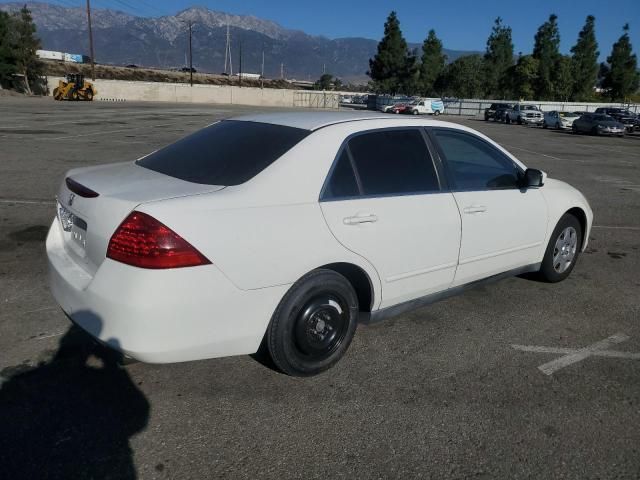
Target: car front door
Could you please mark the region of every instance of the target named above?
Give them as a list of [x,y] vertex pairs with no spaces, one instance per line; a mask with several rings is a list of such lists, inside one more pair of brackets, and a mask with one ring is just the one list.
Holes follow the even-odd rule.
[[393,305],[448,288],[453,280],[457,264],[460,241],[461,221],[453,194],[442,189],[437,166],[427,147],[425,131],[421,128],[369,130],[346,140],[340,150],[323,188],[320,204],[325,219],[332,233],[343,246],[367,259],[376,268],[382,283],[381,308]]
[[453,285],[459,285],[513,269],[534,264],[541,261],[547,226],[547,207],[539,189],[533,188],[526,189],[520,188],[523,171],[513,160],[489,142],[471,133],[455,129],[432,128],[430,134],[436,144],[447,174],[447,179],[455,197],[462,220],[462,237],[458,267]]

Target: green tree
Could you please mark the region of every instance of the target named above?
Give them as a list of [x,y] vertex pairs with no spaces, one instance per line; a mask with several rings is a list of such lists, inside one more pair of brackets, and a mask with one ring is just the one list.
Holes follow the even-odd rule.
[[330,90],[333,86],[334,79],[332,75],[327,73],[323,74],[322,74],[320,78],[315,82],[314,87],[315,89],[320,90]]
[[369,62],[369,70],[368,75],[372,78],[374,87],[377,92],[393,94],[404,91],[411,81],[411,74],[415,66],[415,57],[409,53],[407,44],[400,29],[400,24],[395,11],[392,11],[385,22],[384,35],[377,47],[377,53]]
[[482,76],[478,74],[483,70],[483,58],[477,54],[460,57],[446,67],[443,80],[445,94],[462,98],[479,98],[484,94]]
[[438,78],[444,70],[446,65],[446,55],[443,54],[441,41],[437,37],[435,31],[431,29],[423,43],[422,48],[421,64],[419,70],[419,90],[422,95],[427,96],[432,96],[436,95],[435,85]]
[[26,5],[18,13],[14,14],[14,29],[16,44],[15,52],[16,56],[16,69],[18,73],[24,75],[25,87],[28,93],[31,93],[31,87],[39,83],[39,77],[42,72],[42,64],[38,59],[36,55],[36,50],[41,48],[41,44],[39,38],[35,35],[36,27],[32,20],[31,13]]
[[338,90],[343,87],[343,83],[339,78],[327,73],[325,73],[314,83],[313,88],[316,90]]
[[412,95],[418,93],[420,90],[420,66],[417,61],[418,57],[418,53],[417,48],[408,52],[406,58],[405,66],[403,71],[401,74],[401,82],[400,91],[408,95]]
[[574,83],[574,65],[572,57],[563,55],[559,57],[557,63],[556,61],[554,91],[554,98],[557,100],[570,101],[574,93],[575,84]]
[[17,61],[15,52],[15,48],[13,19],[10,15],[0,10],[0,87],[10,87],[14,76],[12,75],[16,73],[16,65]]
[[502,19],[499,16],[495,21],[492,31],[487,41],[486,50],[484,57],[485,63],[485,69],[484,73],[486,94],[494,98],[504,98],[506,94],[507,73],[509,69],[514,63],[513,59],[514,53],[512,39],[512,31],[510,27],[506,26],[502,23]]
[[595,16],[589,15],[586,19],[585,24],[579,34],[577,42],[571,49],[572,56],[573,82],[573,86],[572,99],[579,101],[589,100],[593,98],[593,88],[596,84],[597,80],[599,66],[598,65],[598,46],[595,35]]
[[638,89],[639,83],[639,76],[636,55],[632,53],[632,47],[628,34],[630,25],[626,24],[623,28],[623,34],[613,46],[611,54],[607,59],[609,65],[609,69],[604,80],[603,86],[607,89],[609,95],[612,100],[625,100]]
[[535,42],[532,57],[538,61],[538,68],[537,77],[534,90],[536,98],[540,100],[553,100],[554,93],[556,89],[555,83],[554,70],[558,63],[560,55],[559,51],[560,37],[557,22],[557,15],[552,14],[547,22],[540,26],[535,36]]
[[511,79],[511,95],[519,99],[532,99],[535,95],[535,88],[537,83],[539,67],[538,60],[531,55],[520,55],[516,64],[510,68],[508,73]]

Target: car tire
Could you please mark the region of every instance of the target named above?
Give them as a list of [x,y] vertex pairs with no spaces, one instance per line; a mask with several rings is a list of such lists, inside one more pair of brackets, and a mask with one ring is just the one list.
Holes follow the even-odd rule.
[[547,122],[546,124],[546,120],[542,125],[543,129],[547,129],[548,127]]
[[556,129],[559,130],[561,129],[561,126],[559,122],[557,122],[555,126]]
[[520,125],[522,125],[523,124],[522,119],[519,115],[517,119],[517,124]]
[[267,331],[267,346],[273,362],[283,373],[293,376],[312,376],[329,369],[344,355],[352,340],[356,330],[359,310],[357,296],[350,282],[343,276],[331,270],[319,269],[307,274],[294,284],[284,296],[273,315]]
[[591,129],[590,133],[595,136],[598,136],[598,131],[597,127],[595,127]]
[[438,116],[440,115],[440,111],[439,110],[435,110],[433,113],[434,116]]
[[560,282],[568,277],[573,269],[579,257],[582,245],[582,228],[580,223],[574,215],[568,214],[564,214],[559,221],[554,230],[550,238],[538,275],[541,280],[552,283]]
[[416,110],[412,110],[412,115],[417,115],[420,113]]
[[505,123],[507,124],[511,124],[511,119],[509,115],[508,115],[506,116],[505,117]]

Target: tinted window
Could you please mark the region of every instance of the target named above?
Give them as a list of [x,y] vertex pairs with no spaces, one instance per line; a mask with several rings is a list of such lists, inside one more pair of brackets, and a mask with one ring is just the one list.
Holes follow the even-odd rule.
[[519,185],[520,170],[515,163],[494,147],[476,136],[462,132],[457,132],[452,130],[434,129],[434,133],[441,150],[446,160],[446,164],[456,189],[463,190],[477,190],[515,188]]
[[359,192],[355,175],[349,157],[347,150],[343,149],[342,153],[336,163],[322,197],[327,199],[358,196]]
[[140,166],[177,178],[195,183],[215,185],[237,185],[248,181],[267,167],[309,134],[308,130],[263,123],[239,121],[223,121],[205,128],[149,155],[137,162]]
[[350,140],[348,145],[365,195],[372,195],[413,193],[439,190],[436,172],[422,135],[418,129],[411,130],[389,130],[366,133],[355,137]]

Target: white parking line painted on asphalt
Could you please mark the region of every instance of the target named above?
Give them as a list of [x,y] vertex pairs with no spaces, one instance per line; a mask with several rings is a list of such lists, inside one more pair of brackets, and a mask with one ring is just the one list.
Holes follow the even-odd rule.
[[[161,124],[135,127],[131,127],[107,131],[97,131],[86,133],[72,135],[60,136],[49,134],[45,137],[35,137],[29,139],[31,140],[43,141],[62,140],[66,140],[75,138],[88,137],[98,135],[106,135],[115,133],[130,132],[148,128],[156,128],[175,125],[175,123],[168,123],[166,124]],[[17,135],[11,136],[3,135],[0,138],[20,138],[23,136]]]
[[511,345],[514,349],[527,352],[559,354],[563,356],[539,366],[538,369],[547,375],[551,375],[559,370],[563,368],[581,361],[589,357],[604,357],[640,360],[640,353],[611,350],[609,348],[616,344],[622,343],[629,340],[629,336],[623,333],[617,333],[603,340],[583,348],[578,349],[537,346],[520,345],[514,344]]
[[597,225],[593,225],[592,229],[593,228],[608,229],[630,230],[636,231],[640,230],[640,227],[628,226],[613,226]]
[[608,153],[614,152],[615,153],[621,153],[626,155],[639,156],[635,152],[631,152],[617,149],[614,149],[608,146],[604,146],[592,144],[589,144],[575,143],[576,146],[580,146],[586,148],[586,149],[593,148],[602,150],[607,152]]
[[52,201],[42,200],[30,200],[10,199],[0,199],[0,204],[11,204],[34,205],[46,205],[50,206],[55,204],[55,201],[51,200]]
[[587,163],[586,161],[578,160],[570,160],[553,156],[539,152],[538,152],[523,148],[510,145],[503,144],[505,147],[518,150],[537,155],[556,160],[565,161],[576,161],[578,162]]
[[60,332],[58,333],[35,337],[34,340],[41,340],[56,337],[63,335],[66,332]]

